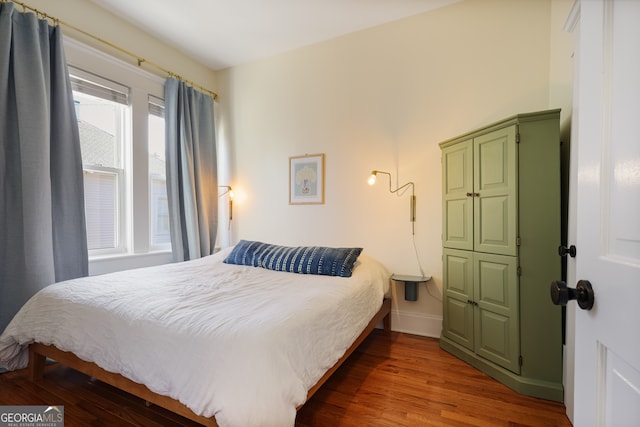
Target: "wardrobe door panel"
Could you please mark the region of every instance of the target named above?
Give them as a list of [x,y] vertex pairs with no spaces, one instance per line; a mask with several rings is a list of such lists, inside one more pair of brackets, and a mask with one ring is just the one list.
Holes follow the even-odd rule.
[[477,303],[475,321],[476,353],[485,358],[516,373],[520,372],[519,361],[519,289],[517,271],[517,258],[508,256],[474,253],[474,266],[475,294],[474,299]]
[[517,234],[517,149],[516,139],[517,126],[513,125],[474,138],[474,250],[482,252],[517,256],[517,248],[516,244]]
[[443,332],[448,338],[469,349],[474,350],[474,342],[473,338],[474,330],[473,324],[474,318],[474,306],[471,301],[473,297],[473,252],[460,250],[444,249],[443,254],[443,278],[445,283],[443,313]]

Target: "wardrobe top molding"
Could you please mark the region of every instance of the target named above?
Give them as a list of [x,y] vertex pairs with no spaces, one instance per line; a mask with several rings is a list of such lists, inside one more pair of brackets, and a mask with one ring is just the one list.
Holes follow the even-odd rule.
[[561,109],[551,109],[536,112],[524,113],[518,114],[471,131],[446,140],[440,143],[439,146],[443,148],[458,142],[462,139],[470,139],[488,132],[521,123],[550,119],[550,118],[559,117]]

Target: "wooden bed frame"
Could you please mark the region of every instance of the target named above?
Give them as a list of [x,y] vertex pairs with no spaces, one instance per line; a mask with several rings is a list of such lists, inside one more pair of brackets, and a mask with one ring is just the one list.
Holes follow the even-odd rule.
[[[82,360],[72,353],[60,350],[53,346],[34,343],[29,346],[29,362],[28,371],[30,380],[35,381],[43,377],[46,358],[52,359],[62,364],[113,386],[140,398],[151,404],[154,404],[206,426],[217,426],[215,419],[197,415],[186,406],[180,402],[167,396],[156,394],[143,385],[135,382],[119,374],[106,371],[93,363]],[[380,309],[350,347],[346,351],[333,367],[329,369],[309,391],[307,396],[307,400],[316,392],[366,338],[381,320],[385,331],[389,331],[391,322],[391,300],[385,298]]]

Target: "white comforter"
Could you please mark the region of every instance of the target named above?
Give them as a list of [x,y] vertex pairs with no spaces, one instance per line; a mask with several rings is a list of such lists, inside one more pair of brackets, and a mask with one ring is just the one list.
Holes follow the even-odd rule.
[[225,250],[214,255],[193,261],[72,280],[48,286],[28,301],[0,336],[0,362],[10,369],[24,368],[28,362],[27,345],[33,342],[50,344],[145,385],[153,391],[179,400],[199,415],[214,417],[220,426],[293,426],[297,407],[304,402],[308,391],[326,371],[341,357],[377,311],[388,288],[389,274],[381,264],[362,253],[351,278],[342,278],[288,273],[221,263],[230,250]]

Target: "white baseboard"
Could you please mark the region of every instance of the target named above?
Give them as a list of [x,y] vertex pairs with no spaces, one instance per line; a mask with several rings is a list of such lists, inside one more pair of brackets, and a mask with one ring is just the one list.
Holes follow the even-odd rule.
[[440,316],[428,315],[410,312],[404,312],[392,310],[391,313],[391,329],[394,331],[436,338],[440,338],[442,327],[442,317]]

